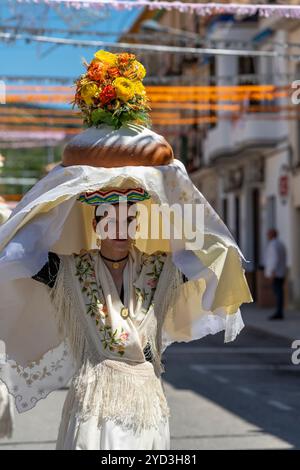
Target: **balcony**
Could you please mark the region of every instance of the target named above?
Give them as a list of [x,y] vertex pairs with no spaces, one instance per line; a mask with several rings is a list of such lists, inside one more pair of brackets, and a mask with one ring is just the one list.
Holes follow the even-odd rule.
[[288,135],[287,121],[280,117],[276,120],[270,117],[274,117],[274,113],[245,113],[242,117],[235,121],[225,120],[220,120],[215,128],[209,130],[206,138],[203,143],[203,155],[205,164],[207,164],[216,158],[224,156],[233,156],[249,149],[253,149],[269,147],[275,145],[286,138]]

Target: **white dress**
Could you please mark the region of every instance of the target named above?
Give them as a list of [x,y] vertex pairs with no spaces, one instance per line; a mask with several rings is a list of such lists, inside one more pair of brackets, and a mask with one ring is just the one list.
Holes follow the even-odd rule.
[[129,429],[124,429],[120,426],[111,420],[103,420],[99,428],[97,417],[93,416],[83,422],[75,416],[79,410],[72,403],[72,391],[70,390],[67,395],[62,412],[61,424],[59,430],[56,446],[56,450],[159,450],[170,450],[170,439],[169,420],[162,421],[158,428],[147,429],[142,431],[137,435]]
[[0,381],[0,439],[7,438],[11,438],[12,436],[14,424],[14,407],[13,398],[8,392],[5,384]]

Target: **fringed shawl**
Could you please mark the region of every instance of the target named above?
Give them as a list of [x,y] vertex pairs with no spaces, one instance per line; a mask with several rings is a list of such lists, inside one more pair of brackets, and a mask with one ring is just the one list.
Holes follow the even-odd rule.
[[[148,427],[157,426],[163,418],[168,419],[169,411],[160,375],[163,370],[161,361],[162,347],[162,328],[165,315],[171,302],[176,295],[176,290],[182,282],[182,275],[172,262],[171,257],[164,253],[146,255],[133,248],[124,276],[125,282],[125,291],[130,315],[126,320],[120,316],[121,301],[116,296],[109,279],[104,278],[110,275],[106,271],[97,250],[84,251],[79,255],[65,256],[61,257],[60,269],[51,296],[56,309],[59,328],[67,338],[78,368],[71,385],[70,395],[78,402],[79,418],[84,420],[93,415],[98,417],[99,425],[103,419],[110,419],[136,430],[137,432]],[[147,342],[151,347],[152,363],[145,360],[143,350]]]

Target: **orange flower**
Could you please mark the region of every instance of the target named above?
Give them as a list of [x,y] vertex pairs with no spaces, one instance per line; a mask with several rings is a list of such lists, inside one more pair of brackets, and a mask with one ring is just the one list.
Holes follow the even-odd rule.
[[130,61],[135,60],[135,55],[130,53],[121,53],[117,55],[119,64],[123,66],[127,65]]
[[108,75],[112,78],[116,78],[120,76],[121,74],[118,68],[116,67],[110,67],[107,72],[108,72]]
[[107,71],[107,67],[102,63],[98,61],[92,61],[88,69],[87,76],[92,80],[99,81],[97,82],[102,81],[105,79]]

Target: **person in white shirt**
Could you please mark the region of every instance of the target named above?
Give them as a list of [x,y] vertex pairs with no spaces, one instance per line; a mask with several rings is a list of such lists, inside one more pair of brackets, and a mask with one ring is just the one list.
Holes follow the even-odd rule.
[[277,230],[273,228],[269,230],[267,235],[269,240],[266,251],[265,264],[265,276],[272,280],[272,286],[276,299],[276,312],[269,318],[272,320],[284,318],[284,285],[286,274],[286,249],[282,241],[279,240]]

